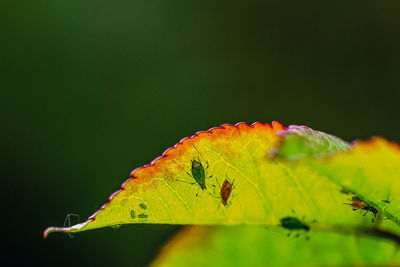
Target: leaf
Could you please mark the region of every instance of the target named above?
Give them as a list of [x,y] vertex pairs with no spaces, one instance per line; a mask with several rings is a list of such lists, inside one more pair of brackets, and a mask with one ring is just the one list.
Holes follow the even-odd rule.
[[288,127],[285,131],[282,131],[280,135],[284,137],[274,153],[289,160],[294,160],[309,157],[325,157],[350,148],[350,144],[332,135],[323,132],[317,131],[305,126],[299,126],[293,125]]
[[[77,232],[109,226],[133,223],[152,223],[214,225],[236,225],[241,224],[274,226],[281,225],[281,218],[292,217],[307,226],[314,221],[319,225],[365,226],[371,224],[371,213],[364,217],[358,212],[354,212],[351,207],[342,203],[349,203],[348,196],[341,193],[342,188],[308,165],[291,162],[277,157],[271,158],[271,154],[281,142],[281,136],[285,129],[280,123],[274,122],[270,124],[256,123],[250,126],[244,123],[240,123],[234,126],[226,125],[203,132],[198,133],[190,138],[184,139],[150,164],[132,172],[131,177],[122,185],[122,189],[111,195],[110,201],[83,223],[68,227],[50,227],[43,232],[45,237],[52,232]],[[335,145],[329,146],[329,154],[343,150],[348,144],[330,136],[327,143]],[[221,199],[221,188],[225,188],[222,193]]]
[[[332,181],[358,196],[369,205],[376,209],[395,222],[399,224],[400,206],[400,146],[378,137],[373,138],[369,141],[359,141],[354,143],[350,149],[324,158],[317,151],[324,151],[323,146],[333,147],[337,142],[332,141],[331,136],[308,128],[303,128],[293,127],[293,131],[286,131],[280,147],[276,153],[281,158],[293,159],[308,158],[308,160],[303,160],[301,164],[307,164],[313,169],[317,170]],[[315,149],[319,144],[322,144],[320,149]],[[329,139],[329,142],[323,142]]]
[[400,264],[400,254],[391,242],[366,236],[360,237],[331,232],[299,232],[300,237],[296,238],[294,232],[290,238],[286,237],[287,231],[280,228],[273,229],[254,226],[240,227],[203,227],[194,226],[184,228],[170,241],[164,245],[160,253],[153,262],[151,266],[155,267],[182,266],[303,266],[342,266]]

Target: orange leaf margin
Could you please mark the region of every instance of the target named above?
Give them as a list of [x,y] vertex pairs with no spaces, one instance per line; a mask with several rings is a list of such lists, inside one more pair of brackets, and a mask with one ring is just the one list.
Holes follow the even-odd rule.
[[167,159],[172,160],[179,157],[179,153],[185,153],[188,148],[192,146],[189,145],[197,142],[196,141],[206,138],[213,140],[225,137],[230,136],[234,133],[240,135],[249,133],[251,131],[254,135],[255,131],[260,131],[264,133],[271,134],[276,137],[274,142],[278,143],[280,134],[278,133],[287,129],[280,123],[274,120],[271,124],[266,123],[256,122],[250,125],[242,122],[234,125],[226,124],[212,128],[207,131],[201,131],[190,137],[184,138],[172,147],[168,149],[159,157],[155,159],[149,164],[131,171],[131,177],[122,184],[121,189],[115,192],[109,197],[109,201],[106,203],[97,211],[84,222],[68,227],[49,227],[44,231],[43,236],[45,239],[51,232],[71,232],[78,231],[88,226],[88,224],[95,222],[97,215],[108,206],[111,205],[113,200],[117,195],[122,194],[128,190],[134,192],[140,183],[146,181],[142,179],[151,179],[155,173],[159,172]]

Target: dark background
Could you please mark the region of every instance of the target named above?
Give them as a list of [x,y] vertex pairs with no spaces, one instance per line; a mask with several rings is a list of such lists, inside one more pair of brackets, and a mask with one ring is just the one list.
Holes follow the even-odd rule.
[[160,246],[179,227],[154,225],[127,225],[117,230],[107,229],[84,232],[71,239],[66,234],[55,234],[43,241],[42,232],[49,225],[62,226],[67,213],[77,213],[84,220],[100,207],[128,176],[131,170],[148,163],[182,138],[224,123],[278,120],[284,124],[300,124],[331,133],[350,141],[358,138],[365,139],[373,135],[381,135],[400,142],[399,106],[400,86],[400,6],[380,1],[337,1],[328,5],[319,2],[257,1],[161,1],[2,1],[0,9],[0,71],[1,101],[0,105],[2,166],[2,226],[3,243],[2,258],[18,265],[123,265],[142,266],[149,262]]

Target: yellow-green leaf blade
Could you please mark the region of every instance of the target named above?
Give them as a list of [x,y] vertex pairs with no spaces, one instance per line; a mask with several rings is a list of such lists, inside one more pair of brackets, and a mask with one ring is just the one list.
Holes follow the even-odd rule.
[[[369,141],[361,141],[354,143],[347,151],[339,140],[330,135],[307,128],[302,128],[294,126],[292,131],[285,131],[284,137],[277,150],[276,155],[280,158],[285,158],[290,160],[303,158],[302,165],[308,164],[312,169],[317,170],[332,181],[360,197],[370,205],[384,214],[384,215],[398,223],[400,214],[400,145],[392,143],[382,138],[374,138]],[[329,152],[337,152],[336,154]]]
[[[152,223],[212,225],[255,224],[260,225],[278,225],[284,216],[304,217],[309,221],[316,220],[321,223],[344,225],[368,224],[372,218],[365,218],[352,211],[350,207],[342,205],[347,201],[347,196],[340,193],[340,188],[318,172],[305,165],[297,164],[289,164],[277,158],[270,158],[271,149],[277,146],[280,141],[278,133],[285,128],[279,123],[266,124],[256,123],[250,126],[242,123],[237,125],[224,125],[183,140],[149,165],[138,169],[132,172],[132,177],[123,184],[121,190],[113,194],[105,205],[85,222],[71,227],[60,228],[50,227],[45,232],[45,236],[52,232],[78,232],[102,227],[133,223]],[[200,162],[206,176],[204,188],[195,180],[191,170],[194,161]],[[220,191],[225,179],[234,185],[226,205],[222,202]]]
[[400,149],[398,145],[390,142],[382,138],[375,138],[366,142],[359,142],[354,145],[351,150],[340,153],[329,158],[316,161],[313,165],[317,168],[330,179],[343,186],[356,194],[380,211],[386,216],[399,224],[400,208]]
[[317,131],[305,126],[301,126],[291,125],[284,131],[280,133],[283,137],[279,146],[276,152],[276,156],[287,158],[285,159],[293,160],[310,157],[325,157],[350,148],[350,144],[335,136],[319,131]]

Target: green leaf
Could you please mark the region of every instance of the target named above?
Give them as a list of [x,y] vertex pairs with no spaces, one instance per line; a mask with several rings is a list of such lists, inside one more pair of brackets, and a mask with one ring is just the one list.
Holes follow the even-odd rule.
[[299,238],[295,237],[296,233],[292,233],[291,237],[287,237],[287,230],[280,228],[267,228],[253,226],[241,227],[201,227],[196,226],[185,228],[169,242],[164,246],[159,255],[152,264],[153,267],[184,266],[300,266],[342,266],[400,264],[400,254],[390,241],[377,239],[369,236],[357,236],[331,232],[298,232]]
[[294,125],[285,130],[280,133],[283,137],[280,144],[275,152],[276,156],[285,158],[291,160],[295,160],[308,157],[325,157],[350,148],[350,144],[332,135],[318,131],[312,130],[311,128],[304,126],[296,126]]
[[[362,216],[363,212],[352,210],[348,195],[341,193],[342,187],[333,182],[313,166],[299,162],[289,162],[283,158],[270,156],[281,143],[286,131],[293,131],[294,127],[284,128],[280,123],[268,124],[256,123],[250,126],[246,124],[228,125],[198,133],[190,138],[184,139],[150,164],[132,172],[131,177],[122,185],[122,189],[112,194],[109,201],[85,222],[69,227],[51,227],[45,230],[44,236],[52,232],[77,232],[109,226],[134,223],[194,224],[199,225],[236,225],[240,224],[272,226],[281,225],[282,219],[289,218],[306,228],[313,222],[312,229],[325,225],[351,227],[364,227],[372,224],[373,213]],[[320,155],[325,150],[330,154],[344,149],[349,145],[333,136],[326,137],[322,134],[325,139],[313,153]],[[315,143],[322,138],[308,138]]]
[[[360,141],[356,142],[347,150],[330,156],[329,150],[332,148],[339,151],[344,147],[338,139],[329,135],[306,128],[293,127],[293,131],[286,131],[280,146],[276,153],[280,158],[292,159],[307,158],[307,160],[300,161],[302,165],[307,165],[340,186],[356,195],[374,209],[381,212],[390,219],[399,224],[400,208],[400,146],[384,139],[375,137],[369,141]],[[325,158],[321,158],[321,151],[327,151]]]

